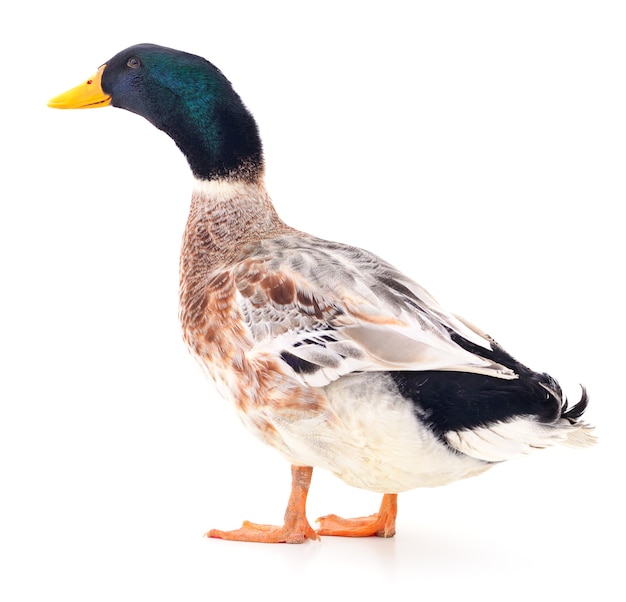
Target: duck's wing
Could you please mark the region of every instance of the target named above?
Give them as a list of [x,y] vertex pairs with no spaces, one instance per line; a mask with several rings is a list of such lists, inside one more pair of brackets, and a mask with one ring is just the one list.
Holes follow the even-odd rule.
[[444,311],[427,291],[375,255],[354,247],[328,242],[301,233],[261,242],[246,251],[246,258],[234,266],[233,273],[240,307],[249,335],[254,342],[253,352],[271,353],[281,358],[303,381],[312,386],[324,386],[343,375],[355,372],[396,370],[448,370],[477,373],[502,378],[516,378],[515,372],[491,358],[494,343],[491,339],[467,323]]

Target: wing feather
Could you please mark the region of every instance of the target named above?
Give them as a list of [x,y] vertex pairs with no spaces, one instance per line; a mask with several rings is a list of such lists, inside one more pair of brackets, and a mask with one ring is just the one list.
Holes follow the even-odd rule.
[[304,381],[313,386],[323,386],[351,372],[391,370],[450,370],[481,373],[502,378],[515,378],[515,374],[508,368],[462,347],[451,334],[471,342],[474,348],[491,351],[491,339],[464,321],[444,311],[429,293],[373,254],[353,247],[325,241],[301,234],[260,242],[234,270],[240,308],[256,350],[280,356]]

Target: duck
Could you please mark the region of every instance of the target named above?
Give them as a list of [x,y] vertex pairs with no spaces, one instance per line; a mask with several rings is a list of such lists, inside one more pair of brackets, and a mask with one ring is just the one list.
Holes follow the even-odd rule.
[[[186,158],[192,174],[191,204],[180,256],[180,318],[185,344],[222,395],[233,405],[244,426],[262,441],[276,449],[291,466],[291,490],[282,526],[244,522],[239,529],[207,531],[207,537],[238,541],[296,544],[326,536],[361,537],[395,535],[399,494],[416,488],[440,486],[481,474],[497,464],[558,444],[582,448],[594,444],[593,428],[581,419],[589,401],[586,388],[571,408],[556,379],[528,368],[472,323],[444,309],[426,289],[377,255],[355,246],[322,239],[287,225],[279,216],[265,186],[263,149],[257,122],[221,71],[204,57],[145,42],[123,50],[101,65],[95,75],[47,103],[57,109],[116,107],[141,115],[173,140]],[[319,518],[314,529],[307,518],[306,502],[314,468],[325,469],[351,486],[383,494],[379,510],[368,517],[346,518],[331,514]]]

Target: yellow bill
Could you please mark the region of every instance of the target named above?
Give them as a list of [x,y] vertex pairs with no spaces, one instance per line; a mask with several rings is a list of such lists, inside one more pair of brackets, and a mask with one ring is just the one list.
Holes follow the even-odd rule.
[[96,74],[85,82],[55,97],[48,102],[48,106],[52,108],[65,109],[95,108],[102,107],[109,105],[111,101],[111,97],[102,90],[101,82],[102,74],[107,65],[102,65]]

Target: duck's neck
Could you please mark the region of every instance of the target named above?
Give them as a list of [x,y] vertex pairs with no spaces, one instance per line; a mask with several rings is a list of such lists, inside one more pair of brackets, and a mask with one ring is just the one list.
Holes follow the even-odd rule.
[[191,97],[170,112],[160,111],[152,122],[171,137],[186,157],[195,178],[202,180],[218,180],[227,179],[252,183],[262,179],[264,168],[262,145],[255,120],[242,103],[237,95],[229,88],[228,93],[228,102],[217,102],[212,95],[202,95],[197,98]]
[[250,243],[274,236],[290,230],[278,216],[261,180],[250,182],[239,180],[235,181],[226,179],[200,180],[196,179],[194,183],[191,208],[184,236],[181,260],[181,271],[189,273],[200,268],[197,262],[203,262],[201,271],[206,272],[218,269],[241,255],[245,247]]

